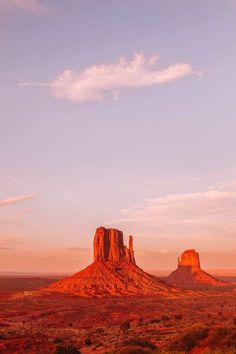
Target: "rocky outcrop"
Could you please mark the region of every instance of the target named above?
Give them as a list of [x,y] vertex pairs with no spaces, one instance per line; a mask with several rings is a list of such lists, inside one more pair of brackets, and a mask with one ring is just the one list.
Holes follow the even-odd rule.
[[178,258],[178,268],[188,266],[199,269],[200,267],[200,263],[199,254],[193,249],[189,249],[191,250],[187,250],[182,253],[181,257]]
[[125,261],[135,264],[135,261],[133,247],[133,237],[129,235],[129,248],[124,245],[123,238],[123,233],[116,229],[107,229],[103,227],[98,227],[95,233],[94,240],[94,261],[112,261],[116,262]]
[[155,276],[144,271],[136,265],[135,261],[133,245],[133,237],[129,235],[129,247],[125,246],[123,240],[123,233],[116,229],[107,229],[103,227],[99,227],[95,232],[94,241],[94,262],[86,268],[70,277],[58,281],[51,285],[46,289],[40,290],[40,293],[52,293],[54,292],[71,294],[79,296],[90,296],[101,297],[111,295],[119,296],[134,295],[148,295],[171,296],[175,297],[180,295],[180,291],[161,280]]
[[192,288],[203,289],[222,286],[224,286],[227,284],[222,281],[217,279],[211,275],[201,269],[199,255],[194,249],[190,249],[183,252],[180,258],[178,258],[178,268],[174,271],[167,277],[163,279],[169,284],[185,288],[194,289]]

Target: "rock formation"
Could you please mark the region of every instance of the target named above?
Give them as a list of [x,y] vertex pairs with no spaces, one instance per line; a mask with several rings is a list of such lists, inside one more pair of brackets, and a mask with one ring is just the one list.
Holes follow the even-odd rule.
[[136,265],[135,260],[133,246],[133,237],[129,236],[129,248],[124,245],[122,232],[115,229],[107,229],[103,227],[99,227],[95,232],[94,241],[94,262],[83,270],[70,277],[58,281],[47,288],[40,291],[41,293],[50,292],[68,293],[80,296],[104,296],[113,295],[117,296],[126,295],[142,295],[140,294],[177,296],[180,291],[162,281],[158,278],[144,271]]
[[180,258],[178,258],[178,268],[174,271],[167,277],[164,280],[169,284],[185,288],[190,288],[188,289],[195,288],[201,289],[208,288],[217,287],[226,285],[226,283],[215,278],[211,275],[201,269],[199,255],[194,249],[190,249],[183,252]]
[[200,262],[199,255],[194,249],[190,249],[183,252],[180,258],[178,258],[178,267],[182,267],[189,266],[193,268],[199,269],[200,267]]
[[129,248],[126,246],[124,246],[123,239],[123,233],[116,229],[107,229],[103,227],[99,227],[96,231],[94,238],[94,261],[115,261],[113,262],[126,261],[135,264],[134,254],[133,247],[133,237],[129,235]]

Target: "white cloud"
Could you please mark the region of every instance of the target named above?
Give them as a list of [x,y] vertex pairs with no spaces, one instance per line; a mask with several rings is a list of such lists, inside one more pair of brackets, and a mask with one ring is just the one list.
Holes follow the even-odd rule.
[[[163,197],[148,199],[141,205],[121,210],[120,214],[117,219],[112,220],[106,225],[114,225],[131,229],[135,232],[142,232],[147,236],[158,236],[162,241],[166,238],[170,240],[170,238],[176,239],[180,238],[189,241],[195,239],[201,240],[207,243],[213,238],[217,238],[221,240],[222,245],[227,246],[225,239],[229,236],[231,240],[228,244],[232,246],[236,232],[236,185],[231,181],[230,183],[221,184],[221,188],[215,189],[209,189],[204,191],[184,194],[170,194]],[[231,191],[227,188],[223,189],[224,184],[226,186],[230,185]],[[213,243],[212,247],[216,244]]]
[[48,12],[48,8],[39,1],[37,0],[6,0],[8,1],[3,0],[3,1],[7,6],[11,6],[17,8],[33,13],[37,15],[46,15]]
[[190,65],[186,63],[175,63],[163,68],[158,67],[159,56],[145,57],[143,53],[137,53],[131,60],[121,57],[115,64],[104,64],[96,65],[86,68],[84,71],[78,72],[67,69],[60,73],[56,79],[50,83],[21,83],[20,86],[35,85],[49,86],[54,97],[77,102],[98,101],[104,99],[108,93],[116,100],[119,98],[119,93],[123,90],[127,89],[161,85],[169,82],[174,81],[194,73]]
[[31,194],[27,195],[22,195],[14,197],[4,199],[0,200],[0,206],[5,206],[14,204],[28,200],[34,199],[35,197],[35,195]]

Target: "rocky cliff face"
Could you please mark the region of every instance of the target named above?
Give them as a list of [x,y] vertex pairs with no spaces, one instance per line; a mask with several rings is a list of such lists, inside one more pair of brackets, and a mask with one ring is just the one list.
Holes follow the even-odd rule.
[[169,275],[165,280],[169,284],[185,288],[196,288],[201,289],[222,286],[226,285],[225,283],[215,278],[211,275],[201,269],[199,255],[194,249],[190,249],[183,252],[180,258],[178,258],[178,268]]
[[103,227],[98,227],[95,233],[94,240],[94,261],[112,261],[116,262],[125,261],[135,264],[135,261],[133,247],[133,240],[132,236],[129,236],[129,248],[124,245],[123,238],[123,233],[116,229],[107,229]]
[[187,250],[182,253],[181,257],[178,258],[178,268],[186,266],[188,266],[196,268],[200,268],[200,263],[199,254],[193,249],[189,249],[191,250]]

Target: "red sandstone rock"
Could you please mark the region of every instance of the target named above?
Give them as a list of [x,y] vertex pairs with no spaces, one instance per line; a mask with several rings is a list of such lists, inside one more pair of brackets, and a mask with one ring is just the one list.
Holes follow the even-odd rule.
[[169,284],[186,288],[205,288],[215,286],[223,286],[227,284],[215,278],[211,275],[201,269],[199,255],[194,249],[190,249],[183,252],[180,258],[178,258],[178,268],[174,271],[167,277],[166,276],[165,281]]
[[94,261],[114,261],[116,262],[121,261],[125,261],[135,263],[133,247],[133,239],[130,235],[129,245],[129,249],[124,245],[123,238],[123,233],[116,229],[107,229],[103,227],[99,227],[96,231],[94,238]]
[[98,296],[100,297],[110,295],[120,296],[125,295],[140,295],[144,294],[155,295],[178,296],[180,292],[155,276],[148,273],[139,268],[135,263],[133,244],[133,237],[129,236],[129,248],[123,245],[123,233],[115,229],[107,229],[103,227],[99,227],[96,231],[94,238],[94,262],[83,270],[70,277],[58,281],[47,288],[40,290],[40,293],[53,292],[67,293],[80,296]]
[[195,267],[196,268],[200,268],[200,262],[199,255],[194,249],[190,249],[183,252],[180,258],[178,258],[178,267],[187,266]]

